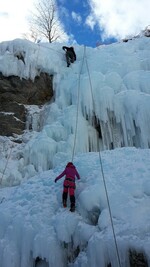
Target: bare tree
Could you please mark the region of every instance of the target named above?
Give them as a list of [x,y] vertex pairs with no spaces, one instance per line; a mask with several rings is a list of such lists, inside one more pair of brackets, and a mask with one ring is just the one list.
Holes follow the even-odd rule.
[[31,25],[30,28],[30,29],[28,33],[26,33],[22,34],[22,37],[28,40],[30,40],[36,43],[37,42],[39,38],[38,36],[39,34],[35,31],[34,27],[33,29]]
[[58,17],[57,7],[55,1],[56,0],[41,0],[35,4],[35,12],[32,12],[29,18],[30,34],[26,35],[27,36],[31,35],[30,36],[35,42],[35,37],[38,39],[42,39],[40,38],[45,37],[49,42],[50,43],[60,40],[64,40],[66,36],[62,28],[62,26]]

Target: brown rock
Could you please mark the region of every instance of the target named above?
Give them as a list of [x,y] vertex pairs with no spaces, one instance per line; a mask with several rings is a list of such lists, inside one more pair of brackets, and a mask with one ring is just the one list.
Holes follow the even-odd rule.
[[0,135],[10,136],[14,134],[22,134],[25,129],[26,121],[26,110],[25,105],[43,105],[47,102],[50,101],[53,96],[53,86],[52,84],[53,80],[53,76],[51,76],[46,73],[41,73],[40,76],[35,77],[34,81],[30,80],[22,79],[16,76],[4,77],[0,72]]

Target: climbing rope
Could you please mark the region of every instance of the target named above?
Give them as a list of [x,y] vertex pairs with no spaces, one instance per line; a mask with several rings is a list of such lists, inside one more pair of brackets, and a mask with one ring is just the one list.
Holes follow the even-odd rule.
[[78,80],[77,93],[78,91],[77,96],[77,104],[76,117],[75,130],[75,134],[73,147],[72,156],[72,161],[73,163],[73,159],[74,157],[76,144],[77,136],[78,121],[79,113],[79,108],[80,92],[80,79],[83,67],[85,55],[85,48],[84,46],[83,56],[82,58],[80,71],[78,76]]
[[[104,172],[103,167],[101,154],[100,145],[98,141],[98,151],[100,164],[102,176],[105,190],[106,196],[108,207],[110,218],[112,229],[114,239],[116,250],[118,262],[119,266],[121,267],[121,263],[119,254],[118,245],[117,243],[115,231],[113,222],[111,209],[110,204],[108,193],[107,187],[106,184]],[[91,91],[91,94],[93,106],[93,110],[95,110],[95,106],[93,93],[93,89],[90,73],[87,59],[86,54],[86,48],[85,46],[84,55],[85,61],[87,69],[89,80],[90,87]]]
[[[50,47],[45,46],[40,43],[38,43],[38,46],[41,47],[51,50],[57,52],[57,53],[62,55],[63,53],[64,52],[60,52],[60,51]],[[49,42],[49,44],[50,44],[50,43]]]

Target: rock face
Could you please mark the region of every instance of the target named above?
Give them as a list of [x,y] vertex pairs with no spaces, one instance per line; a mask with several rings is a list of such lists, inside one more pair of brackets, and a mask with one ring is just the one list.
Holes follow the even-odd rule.
[[22,134],[25,129],[26,121],[26,113],[27,111],[25,105],[42,105],[51,100],[53,96],[53,77],[45,73],[41,73],[40,76],[36,77],[34,81],[30,80],[21,79],[15,76],[4,77],[0,72],[0,135],[7,136],[11,136],[14,134]]
[[134,250],[130,250],[129,253],[130,266],[133,267],[148,267],[148,265],[146,257],[143,253],[144,252],[138,252]]
[[137,35],[130,38],[126,38],[121,41],[125,42],[129,42],[127,41],[132,40],[141,36],[150,37],[150,25],[149,25],[142,31],[141,32],[141,33]]

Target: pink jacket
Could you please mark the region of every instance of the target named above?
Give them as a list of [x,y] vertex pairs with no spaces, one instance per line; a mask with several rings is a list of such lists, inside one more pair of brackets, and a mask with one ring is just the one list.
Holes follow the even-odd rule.
[[79,180],[80,178],[80,176],[77,170],[76,171],[76,167],[71,163],[68,163],[65,169],[60,175],[56,177],[55,182],[58,182],[56,181],[60,179],[65,175],[66,175],[65,179],[70,178],[74,181],[75,181],[76,176]]

